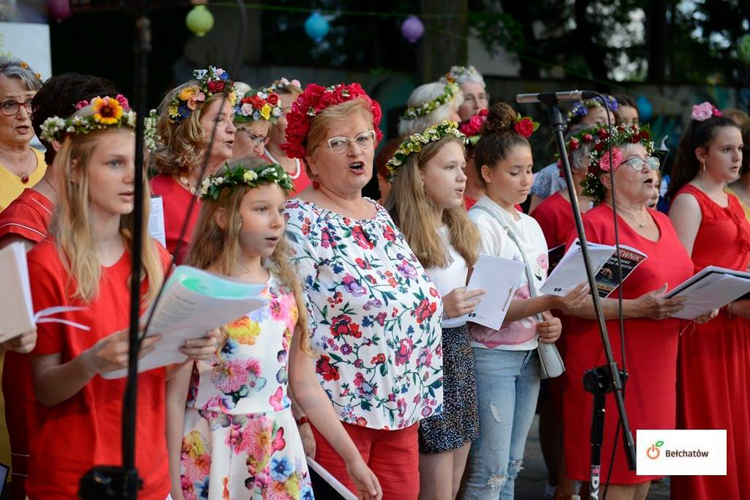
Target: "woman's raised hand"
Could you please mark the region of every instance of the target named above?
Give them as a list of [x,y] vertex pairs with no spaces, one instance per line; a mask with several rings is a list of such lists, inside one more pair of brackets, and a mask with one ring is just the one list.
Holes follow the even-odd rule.
[[566,295],[555,297],[552,308],[560,310],[567,314],[573,314],[582,307],[585,303],[590,290],[588,282],[582,282]]
[[466,286],[455,289],[443,297],[443,306],[446,317],[451,318],[459,317],[472,312],[481,301],[481,296],[485,293],[484,289],[467,290]]
[[673,314],[684,308],[683,303],[688,299],[685,297],[675,297],[667,299],[663,297],[667,290],[669,284],[665,284],[657,290],[647,293],[635,299],[638,311],[642,311],[641,317],[645,317],[651,319],[660,320],[668,318]]
[[[129,329],[124,329],[101,339],[85,352],[87,358],[87,363],[92,370],[97,374],[127,368],[128,364],[129,334]],[[156,335],[146,337],[142,342],[138,355],[139,359],[154,350],[157,342],[161,340],[161,336]]]

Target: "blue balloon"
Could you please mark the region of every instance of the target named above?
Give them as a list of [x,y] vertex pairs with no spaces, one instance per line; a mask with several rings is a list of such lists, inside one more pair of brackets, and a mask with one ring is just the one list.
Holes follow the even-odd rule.
[[307,35],[318,43],[326,36],[329,31],[329,24],[327,20],[317,12],[314,12],[305,22],[304,28]]
[[653,106],[649,100],[643,95],[639,95],[636,100],[636,104],[638,109],[640,121],[645,123],[651,120],[653,116]]

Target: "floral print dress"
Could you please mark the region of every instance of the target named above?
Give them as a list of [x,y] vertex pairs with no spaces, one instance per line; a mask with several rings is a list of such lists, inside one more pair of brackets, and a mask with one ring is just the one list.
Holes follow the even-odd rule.
[[286,205],[287,237],[306,298],[313,348],[320,356],[316,365],[318,377],[341,420],[346,423],[382,430],[404,429],[433,414],[443,411],[443,356],[441,342],[442,301],[438,291],[384,208],[378,205],[376,215],[371,219],[355,220],[319,207],[314,203],[292,198]]
[[221,352],[208,361],[198,361],[194,364],[185,418],[181,460],[182,489],[186,500],[201,499],[215,500],[266,499],[280,500],[313,498],[303,447],[291,410],[291,402],[287,394],[289,348],[298,313],[293,293],[271,277],[262,295],[270,301],[268,307],[262,308],[225,326],[228,338]]

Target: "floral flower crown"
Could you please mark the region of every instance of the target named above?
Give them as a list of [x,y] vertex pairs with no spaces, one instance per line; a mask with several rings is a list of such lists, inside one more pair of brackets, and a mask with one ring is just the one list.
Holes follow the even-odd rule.
[[158,114],[156,109],[151,109],[148,116],[144,118],[144,142],[148,150],[152,152],[156,151],[156,142],[160,140],[157,130],[157,126]]
[[228,188],[231,193],[238,187],[243,186],[254,188],[267,184],[276,184],[287,193],[293,189],[292,181],[287,172],[279,165],[274,163],[253,168],[240,164],[230,169],[228,165],[215,174],[204,179],[201,185],[200,192],[200,200],[218,200],[224,189]]
[[59,142],[68,134],[83,135],[91,132],[108,128],[120,128],[124,127],[135,128],[136,122],[136,113],[130,109],[128,101],[124,96],[118,94],[115,98],[109,97],[96,97],[89,102],[81,101],[76,106],[77,110],[85,109],[81,112],[76,112],[73,116],[64,119],[56,116],[46,119],[42,125],[40,139],[50,142],[55,141]]
[[193,71],[194,78],[197,83],[184,88],[173,98],[168,108],[168,114],[171,121],[178,124],[184,119],[190,117],[193,111],[197,109],[199,105],[216,94],[225,93],[232,106],[235,105],[236,97],[233,82],[231,81],[227,72],[220,68],[209,66],[209,69],[201,69]]
[[461,88],[457,83],[450,82],[445,85],[444,92],[434,99],[425,102],[419,106],[407,108],[403,115],[403,120],[412,120],[429,114],[439,107],[453,100]]
[[[606,126],[599,126],[594,130],[595,144],[589,153],[590,165],[585,179],[581,183],[584,189],[582,194],[598,203],[604,198],[604,187],[601,183],[599,177],[602,172],[608,172],[616,168],[622,163],[623,157],[622,151],[618,146],[626,144],[642,144],[649,155],[653,154],[655,147],[650,129],[647,125],[642,127],[636,124],[622,124],[609,130]],[[611,158],[607,147],[610,136],[612,145]]]
[[481,78],[480,74],[475,67],[470,65],[471,66],[452,66],[449,71],[445,76],[441,77],[440,81],[443,83],[457,83],[459,78],[466,76],[477,76]]
[[692,109],[691,119],[701,122],[715,116],[720,117],[724,114],[719,110],[712,104],[707,101],[698,105],[694,105]]
[[259,89],[246,92],[242,98],[238,100],[235,109],[234,123],[247,123],[262,120],[266,120],[275,123],[281,115],[281,108],[278,94],[267,89]]
[[468,144],[472,146],[472,147],[476,145],[481,136],[480,131],[488,115],[489,111],[485,109],[483,109],[459,126],[459,131],[467,137]]
[[373,121],[373,128],[376,133],[376,140],[380,141],[383,135],[379,127],[382,115],[380,106],[378,102],[370,98],[358,83],[346,84],[342,83],[334,86],[325,87],[315,84],[309,84],[292,105],[292,109],[287,115],[286,142],[280,146],[291,158],[303,159],[306,155],[305,144],[309,130],[311,120],[326,108],[347,102],[356,99],[363,99],[369,106]]
[[298,79],[289,80],[283,77],[273,82],[269,88],[269,91],[274,92],[281,89],[286,89],[289,87],[296,87],[302,90],[302,85]]
[[[571,121],[575,117],[581,117],[589,115],[589,109],[602,108],[602,103],[598,98],[596,99],[588,99],[576,102],[568,113],[568,121]],[[620,107],[617,101],[612,95],[608,95],[603,97],[607,105],[608,110],[614,112]]]
[[392,183],[396,176],[398,168],[401,167],[412,153],[419,153],[423,148],[427,144],[438,141],[449,135],[453,135],[466,144],[467,139],[465,135],[460,131],[457,123],[449,120],[445,120],[439,125],[429,127],[420,134],[414,134],[401,143],[394,155],[385,165],[388,171],[387,180]]

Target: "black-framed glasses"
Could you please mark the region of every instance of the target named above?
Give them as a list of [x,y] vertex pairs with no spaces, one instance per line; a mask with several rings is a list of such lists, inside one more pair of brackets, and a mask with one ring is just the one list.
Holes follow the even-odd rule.
[[626,164],[630,167],[635,171],[641,173],[647,168],[655,171],[659,170],[660,166],[660,159],[654,156],[650,156],[646,159],[635,156],[623,162],[619,166],[626,165]]
[[22,105],[29,114],[32,110],[32,97],[23,102],[18,102],[14,100],[7,101],[0,103],[0,113],[6,116],[13,116],[17,114]]
[[342,154],[349,151],[352,143],[356,144],[360,149],[365,150],[373,149],[375,144],[376,134],[374,130],[369,130],[359,134],[353,139],[348,137],[338,136],[327,139],[327,143],[331,151],[338,154]]

